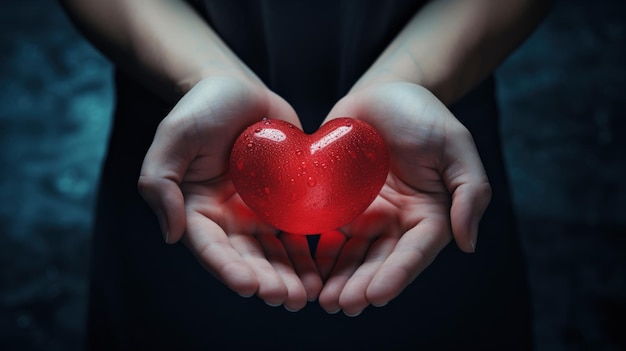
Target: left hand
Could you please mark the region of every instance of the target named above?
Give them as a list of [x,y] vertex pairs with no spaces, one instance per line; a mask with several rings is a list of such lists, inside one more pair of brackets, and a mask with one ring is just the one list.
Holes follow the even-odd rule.
[[380,194],[363,214],[339,231],[322,234],[317,248],[316,259],[319,271],[326,281],[319,298],[320,305],[329,313],[341,311],[350,316],[359,315],[368,305],[383,306],[402,292],[436,257],[439,252],[454,238],[459,248],[469,253],[475,250],[479,222],[490,200],[491,188],[470,133],[432,93],[423,87],[408,83],[397,82],[372,86],[351,92],[335,105],[325,120],[346,116],[363,120],[371,124],[382,134],[390,150],[390,172]]

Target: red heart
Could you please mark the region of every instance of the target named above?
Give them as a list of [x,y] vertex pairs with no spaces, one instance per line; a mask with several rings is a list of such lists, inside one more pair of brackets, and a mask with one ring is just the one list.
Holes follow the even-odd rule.
[[380,192],[389,170],[389,155],[383,139],[375,129],[363,121],[349,118],[340,118],[329,121],[313,134],[309,135],[290,124],[281,120],[264,119],[248,127],[236,140],[230,158],[230,174],[235,187],[244,202],[264,221],[285,232],[299,234],[314,234],[338,228],[349,223],[366,209]]

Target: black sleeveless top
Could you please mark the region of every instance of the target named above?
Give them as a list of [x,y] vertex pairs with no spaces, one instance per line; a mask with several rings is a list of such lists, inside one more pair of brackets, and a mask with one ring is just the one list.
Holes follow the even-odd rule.
[[[326,314],[315,301],[296,314],[268,306],[257,298],[244,299],[231,291],[205,271],[181,244],[171,246],[163,243],[155,217],[137,193],[136,185],[141,164],[159,122],[171,108],[121,72],[117,72],[115,119],[100,187],[94,237],[89,313],[88,344],[90,349],[103,350],[246,350],[526,350],[531,348],[531,318],[527,282],[513,217],[501,154],[493,79],[489,79],[450,108],[472,133],[494,190],[493,199],[481,224],[477,253],[469,255],[461,253],[453,242],[398,298],[381,308],[369,308],[356,318]],[[420,1],[368,1],[354,0],[332,1],[222,1],[196,0],[191,3],[241,59],[259,75],[270,88],[288,101],[300,116],[306,131],[314,131],[336,101],[344,95],[421,5]]]

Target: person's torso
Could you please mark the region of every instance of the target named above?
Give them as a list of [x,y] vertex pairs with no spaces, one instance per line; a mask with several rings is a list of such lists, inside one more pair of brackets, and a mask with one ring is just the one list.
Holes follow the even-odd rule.
[[293,106],[300,117],[305,131],[312,132],[317,128],[335,102],[344,95],[373,62],[422,5],[423,1],[398,0],[388,1],[355,0],[335,1],[248,1],[192,0],[192,3],[229,47],[276,93],[284,98]]

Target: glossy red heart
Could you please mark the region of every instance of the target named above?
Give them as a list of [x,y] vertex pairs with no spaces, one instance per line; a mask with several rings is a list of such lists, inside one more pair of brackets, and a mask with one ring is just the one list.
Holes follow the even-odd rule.
[[326,123],[314,134],[306,134],[296,127],[281,120],[265,119],[250,126],[240,135],[234,144],[230,158],[230,174],[235,187],[245,204],[249,207],[264,221],[285,232],[299,234],[315,234],[338,228],[349,223],[366,209],[376,197],[384,184],[389,168],[389,158],[387,149],[381,136],[373,127],[362,121],[349,118],[337,118]]

